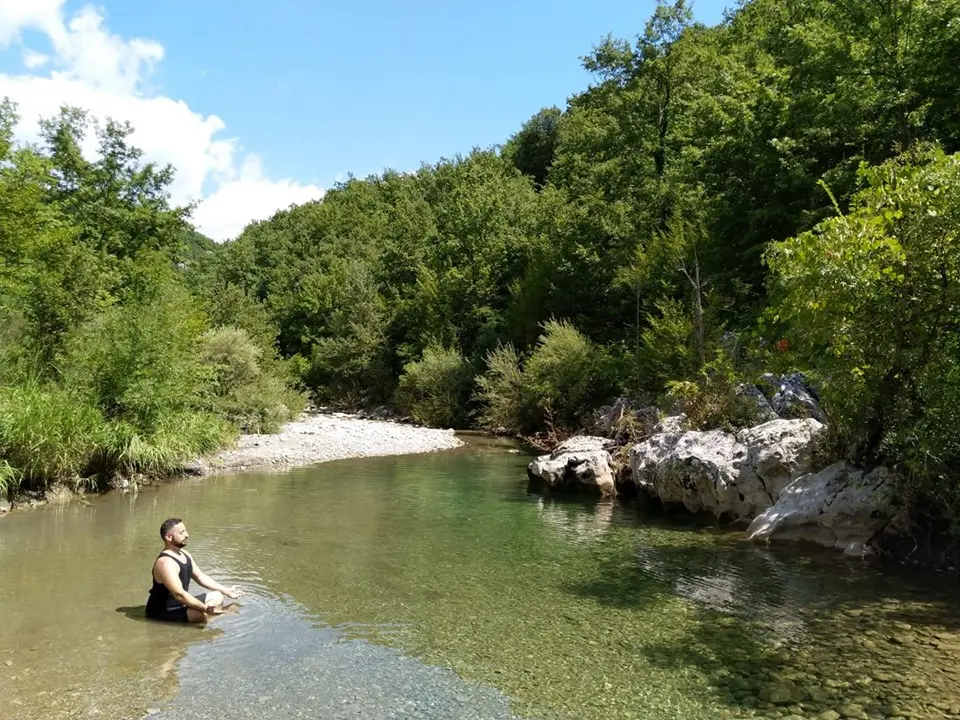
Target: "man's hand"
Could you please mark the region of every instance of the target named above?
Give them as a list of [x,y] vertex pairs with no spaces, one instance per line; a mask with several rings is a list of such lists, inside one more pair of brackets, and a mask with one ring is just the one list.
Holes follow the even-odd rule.
[[218,605],[213,604],[209,604],[205,606],[204,612],[209,615],[218,615],[223,613],[223,609]]
[[224,595],[232,599],[236,599],[244,596],[245,592],[235,586],[231,586],[223,591]]

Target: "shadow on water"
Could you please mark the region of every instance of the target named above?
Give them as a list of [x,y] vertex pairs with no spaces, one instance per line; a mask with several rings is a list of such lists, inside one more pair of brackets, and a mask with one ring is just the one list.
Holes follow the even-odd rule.
[[652,664],[663,669],[695,668],[708,679],[707,694],[729,708],[729,715],[823,717],[929,717],[960,716],[960,612],[955,578],[938,583],[933,593],[929,576],[917,583],[912,576],[875,564],[838,557],[836,553],[777,551],[740,542],[717,532],[715,539],[691,537],[691,529],[680,524],[666,544],[653,547],[634,544],[628,554],[609,555],[600,561],[595,575],[566,582],[562,590],[619,610],[644,610],[682,598],[696,618],[678,637],[641,639],[634,650]]
[[134,606],[120,607],[116,608],[116,612],[124,614],[128,619],[147,622],[147,619],[145,615],[146,605]]

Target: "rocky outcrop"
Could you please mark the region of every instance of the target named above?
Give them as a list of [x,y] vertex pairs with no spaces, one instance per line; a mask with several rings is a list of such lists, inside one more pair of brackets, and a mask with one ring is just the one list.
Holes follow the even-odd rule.
[[782,490],[797,478],[814,470],[816,443],[827,428],[816,420],[807,418],[795,420],[775,420],[741,431],[737,436],[737,441],[747,449],[738,482],[739,492],[746,496],[742,501],[746,506],[740,517],[752,517],[776,502]]
[[777,419],[779,416],[761,390],[754,384],[747,383],[739,385],[736,389],[736,395],[749,399],[755,407],[754,412],[755,412],[756,422],[761,423]]
[[677,428],[678,423],[662,422],[660,431],[630,450],[632,478],[639,491],[657,499],[665,505],[680,505],[692,513],[706,512],[739,520],[752,518],[776,502],[782,489],[798,477],[811,471],[816,443],[825,427],[810,418],[801,420],[775,420],[743,431],[736,436],[719,430],[703,431],[685,431]]
[[766,373],[761,376],[760,384],[766,392],[765,397],[769,397],[769,405],[778,416],[785,419],[812,418],[824,423],[826,422],[825,415],[820,407],[818,398],[812,386],[808,383],[804,374],[800,372],[782,376]]
[[745,449],[738,444],[734,436],[718,430],[704,432],[660,433],[633,447],[629,453],[634,480],[639,490],[658,499],[665,505],[681,505],[692,513],[707,512],[717,515],[727,512],[728,497],[736,482]]
[[590,431],[604,437],[611,438],[622,444],[628,443],[631,438],[638,439],[650,435],[660,420],[660,412],[658,408],[626,397],[621,397],[611,404],[600,407],[592,416],[590,424]]
[[885,527],[894,513],[892,501],[894,488],[892,477],[886,468],[881,467],[869,472],[838,462],[818,472],[805,474],[795,480],[782,490],[776,503],[754,519],[747,531],[748,539],[757,541],[806,540],[830,547],[843,548],[850,554],[860,554],[874,536]]
[[607,497],[616,495],[614,480],[613,461],[609,451],[614,442],[606,438],[591,436],[576,436],[560,444],[553,453],[536,458],[528,467],[528,476],[531,487],[537,490],[587,492]]

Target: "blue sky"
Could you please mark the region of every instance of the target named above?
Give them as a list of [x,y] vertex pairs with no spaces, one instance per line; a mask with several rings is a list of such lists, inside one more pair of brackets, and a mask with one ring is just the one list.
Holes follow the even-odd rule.
[[[94,6],[101,33],[128,44],[141,59],[150,56],[133,43],[139,37],[162,47],[162,54],[141,61],[136,86],[112,81],[108,91],[182,102],[196,117],[218,117],[225,126],[216,136],[237,139],[232,172],[239,177],[244,153],[255,154],[258,173],[304,185],[327,187],[350,171],[360,177],[389,167],[405,170],[480,146],[502,142],[542,106],[563,104],[590,81],[578,59],[607,34],[631,39],[640,32],[655,3],[650,0],[573,0],[460,3],[431,0],[357,0],[353,2],[212,0],[106,0]],[[28,0],[59,14],[59,22],[37,10],[32,20],[17,19],[24,0],[0,0],[0,69],[16,89],[13,79],[25,74],[46,77],[59,70],[96,86],[100,66],[75,70],[82,51],[62,50],[57,21],[73,33],[72,18],[87,6],[73,0]],[[697,19],[708,24],[720,21],[726,1],[700,0],[694,6]],[[204,195],[215,191],[218,175],[211,170],[201,182]],[[32,61],[25,67],[29,56],[52,55],[50,62]],[[4,41],[4,23],[20,28]],[[168,152],[183,165],[182,149]],[[117,55],[117,67],[123,69],[123,55]]]

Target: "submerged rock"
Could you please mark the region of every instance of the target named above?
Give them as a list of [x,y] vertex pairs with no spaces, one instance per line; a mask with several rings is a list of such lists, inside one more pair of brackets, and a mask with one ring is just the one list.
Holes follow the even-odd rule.
[[608,497],[616,495],[614,480],[613,462],[609,450],[613,443],[607,438],[591,436],[576,436],[560,444],[553,453],[536,458],[528,467],[528,477],[533,487],[553,491],[586,491]]
[[879,467],[868,473],[839,461],[817,473],[809,473],[793,481],[781,492],[777,503],[755,518],[746,532],[748,539],[765,541],[792,540],[806,540],[830,547],[849,549],[851,554],[859,554],[874,536],[885,527],[894,513],[893,502],[893,480],[887,468]]
[[703,512],[748,520],[777,502],[782,489],[798,477],[811,471],[816,443],[825,427],[814,419],[790,420],[774,420],[743,431],[736,436],[719,430],[703,431],[675,430],[680,423],[668,423],[668,417],[660,425],[668,430],[656,434],[631,448],[630,455],[633,481],[639,490],[669,505],[681,505],[692,513]]

